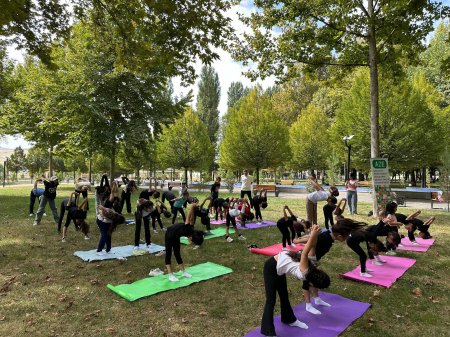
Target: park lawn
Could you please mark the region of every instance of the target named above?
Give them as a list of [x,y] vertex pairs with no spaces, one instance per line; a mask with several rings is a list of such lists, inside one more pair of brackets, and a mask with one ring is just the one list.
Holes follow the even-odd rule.
[[[91,226],[91,240],[87,241],[71,226],[67,243],[61,242],[49,209],[40,226],[32,226],[33,218],[28,217],[28,198],[31,187],[12,187],[0,190],[0,336],[93,336],[102,335],[125,336],[242,336],[259,325],[265,298],[262,271],[263,264],[268,257],[248,253],[247,245],[256,244],[260,247],[280,242],[281,235],[275,226],[245,232],[248,241],[235,241],[231,244],[220,238],[206,241],[202,249],[194,250],[188,246],[181,249],[187,266],[209,261],[232,268],[233,273],[184,288],[159,294],[133,302],[127,302],[106,288],[107,284],[129,283],[147,276],[150,269],[164,266],[164,258],[151,255],[130,258],[125,262],[115,260],[87,263],[73,256],[73,251],[97,248],[98,230],[94,222],[93,197],[88,221]],[[329,254],[324,258],[321,267],[329,273],[333,283],[327,291],[372,304],[372,308],[341,335],[346,337],[373,336],[447,336],[450,328],[449,310],[450,278],[449,238],[450,212],[424,210],[423,218],[435,213],[437,219],[430,230],[437,242],[427,253],[401,252],[399,256],[416,258],[417,262],[390,290],[340,278],[339,274],[354,268],[358,262],[357,256],[344,244],[336,243]],[[304,196],[294,199],[269,197],[269,208],[263,212],[264,219],[276,221],[282,214],[282,207],[286,202],[298,216],[305,216]],[[133,244],[134,226],[121,225],[113,235],[113,246]],[[292,279],[289,282],[291,304],[298,304],[302,299],[301,283]],[[66,186],[59,188],[57,201],[58,211],[61,200],[69,195],[71,188]],[[153,243],[163,244],[163,233],[152,234]],[[370,204],[359,204],[359,214],[368,214]],[[364,216],[354,216],[358,220],[376,222]],[[412,293],[415,288],[420,288],[421,296]],[[408,213],[413,209],[399,208],[400,212]],[[200,197],[206,193],[191,193]]]

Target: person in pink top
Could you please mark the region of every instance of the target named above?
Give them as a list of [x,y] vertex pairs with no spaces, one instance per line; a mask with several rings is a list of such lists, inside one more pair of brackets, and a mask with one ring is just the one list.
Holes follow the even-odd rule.
[[355,173],[351,173],[350,176],[349,180],[346,181],[345,185],[347,192],[347,201],[350,215],[357,214],[357,193],[358,181],[357,181]]

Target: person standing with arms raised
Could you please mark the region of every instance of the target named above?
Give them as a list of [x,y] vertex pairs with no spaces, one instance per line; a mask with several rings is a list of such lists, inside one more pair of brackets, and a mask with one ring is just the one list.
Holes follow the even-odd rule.
[[248,195],[248,199],[250,202],[251,208],[253,208],[252,188],[253,178],[252,176],[248,174],[248,170],[244,168],[243,175],[241,175],[241,189],[240,196],[242,199],[246,195]]

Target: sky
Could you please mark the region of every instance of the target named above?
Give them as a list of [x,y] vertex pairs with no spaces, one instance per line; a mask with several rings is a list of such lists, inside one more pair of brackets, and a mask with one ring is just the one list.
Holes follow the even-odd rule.
[[[218,74],[221,87],[221,95],[219,109],[221,115],[225,114],[227,107],[227,91],[232,81],[240,81],[246,86],[253,86],[257,83],[261,84],[264,88],[271,86],[275,83],[275,77],[270,77],[262,81],[252,82],[241,73],[248,69],[240,63],[233,61],[230,54],[223,50],[216,50],[221,58],[212,64]],[[252,0],[243,0],[240,4],[232,7],[227,14],[232,20],[232,24],[236,32],[242,34],[247,28],[238,20],[238,13],[245,14],[247,17],[255,8]],[[194,99],[191,104],[195,107],[196,101],[195,99],[198,91],[198,82],[191,86],[187,87],[183,87],[179,78],[173,78],[174,94],[178,96],[185,95],[192,89],[194,94]],[[20,137],[15,137],[8,136],[0,138],[0,147],[13,148],[20,146],[27,148],[31,147],[31,144],[27,142]],[[9,47],[9,56],[19,62],[23,60],[23,52]],[[202,66],[201,62],[195,62],[196,73],[199,74]],[[447,5],[450,5],[450,0],[446,0],[442,2]]]

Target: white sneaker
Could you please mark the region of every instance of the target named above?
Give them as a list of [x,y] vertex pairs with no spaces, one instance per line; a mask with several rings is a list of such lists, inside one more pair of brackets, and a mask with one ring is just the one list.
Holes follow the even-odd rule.
[[171,274],[169,274],[169,278],[168,279],[172,282],[179,282],[179,280],[175,275]]
[[198,245],[196,245],[192,248],[195,250],[199,249],[201,247]]
[[294,243],[293,242],[290,246],[293,248],[296,248],[296,244]]
[[283,247],[282,250],[284,251],[288,251],[290,250],[286,247]]
[[34,216],[34,214],[32,213],[30,213],[29,216],[30,217]]
[[386,252],[386,255],[390,256],[394,256],[398,254],[393,250],[388,250],[390,251]]
[[153,231],[155,235],[156,233],[157,235],[158,231],[156,229]]
[[191,278],[193,276],[185,271],[182,273],[182,277],[183,276],[187,278]]
[[33,224],[33,226],[35,226],[39,225],[39,222],[36,222],[36,220]]
[[233,242],[233,239],[230,237],[229,237],[225,240],[229,243]]
[[400,247],[405,247],[405,245],[401,243],[397,246]]
[[165,232],[168,230],[166,229],[168,228],[164,227],[161,229]]
[[289,326],[294,327],[298,327],[304,329],[308,329],[308,325],[298,320],[296,320],[296,321],[290,324],[289,325]]
[[105,256],[105,252],[101,251],[100,252],[96,252],[96,255],[101,256]]
[[238,239],[244,241],[242,240],[246,240],[246,239],[243,235],[238,236]]
[[47,214],[45,213],[43,213],[43,216],[47,216]]
[[377,266],[381,266],[384,264],[380,261],[376,260],[372,260],[372,264]]
[[362,277],[371,278],[374,276],[366,272],[362,273],[364,272],[360,272],[360,274]]
[[417,245],[415,246],[421,245],[416,241],[412,241],[411,244],[413,245]]
[[66,242],[66,237],[63,237],[61,241],[62,242]]
[[90,237],[86,236],[84,236],[84,240],[90,240]]
[[261,222],[257,222],[256,225],[261,225],[263,223]]

